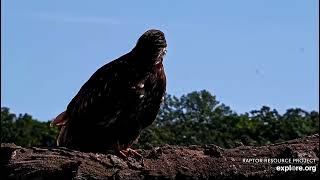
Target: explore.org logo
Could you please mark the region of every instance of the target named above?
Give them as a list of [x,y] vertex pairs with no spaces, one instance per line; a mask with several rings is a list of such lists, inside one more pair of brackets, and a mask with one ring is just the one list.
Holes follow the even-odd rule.
[[317,170],[316,171],[316,166],[303,166],[305,167],[301,166],[288,165],[284,166],[276,166],[276,170],[279,171],[287,172],[290,171],[309,171],[316,172]]

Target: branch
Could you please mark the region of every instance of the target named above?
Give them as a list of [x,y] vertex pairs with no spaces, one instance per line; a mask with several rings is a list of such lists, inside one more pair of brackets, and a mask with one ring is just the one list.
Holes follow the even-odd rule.
[[231,149],[223,149],[215,145],[197,146],[178,146],[166,145],[149,150],[142,150],[143,159],[139,159],[129,158],[125,160],[109,154],[85,153],[64,148],[25,148],[11,144],[1,144],[1,160],[0,179],[103,179],[210,179],[225,179],[254,178],[263,179],[277,177],[281,177],[285,179],[298,179],[302,177],[307,177],[316,178],[319,174],[319,169],[315,172],[309,171],[289,171],[287,172],[277,171],[276,168],[279,164],[270,163],[244,162],[244,158],[256,158],[255,160],[262,158],[275,158],[279,159],[288,158],[291,160],[298,158],[306,158],[312,161],[307,164],[300,163],[296,164],[290,163],[281,165],[312,166],[318,168],[319,156],[319,134],[316,135],[261,147],[241,146]]

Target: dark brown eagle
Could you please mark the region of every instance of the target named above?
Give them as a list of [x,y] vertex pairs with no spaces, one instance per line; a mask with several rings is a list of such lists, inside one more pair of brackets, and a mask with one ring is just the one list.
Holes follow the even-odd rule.
[[60,134],[57,139],[57,145],[88,152],[105,152],[109,150],[113,150],[126,155],[130,147],[139,136],[140,132],[154,121],[158,112],[166,90],[166,78],[162,62],[165,54],[167,45],[164,33],[159,30],[152,29],[147,31],[139,38],[135,47],[128,53],[98,69],[82,87],[77,94],[68,105],[66,110],[56,117],[52,124],[61,126]]

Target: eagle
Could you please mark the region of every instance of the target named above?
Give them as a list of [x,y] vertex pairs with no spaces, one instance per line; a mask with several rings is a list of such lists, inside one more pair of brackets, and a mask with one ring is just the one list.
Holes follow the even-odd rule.
[[140,155],[137,152],[130,148],[137,140],[142,130],[152,124],[157,115],[166,92],[166,77],[163,65],[163,58],[166,53],[167,43],[163,32],[156,29],[150,29],[143,34],[138,40],[134,48],[128,53],[106,64],[97,70],[81,88],[68,105],[65,111],[61,113],[52,121],[51,126],[55,125],[60,127],[60,131],[57,139],[57,145],[85,152],[105,152],[110,151],[117,152],[125,156],[132,154]]

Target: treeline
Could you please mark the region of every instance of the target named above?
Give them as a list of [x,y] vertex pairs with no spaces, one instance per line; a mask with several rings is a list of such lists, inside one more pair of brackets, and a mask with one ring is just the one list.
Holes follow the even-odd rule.
[[51,121],[43,122],[33,119],[31,115],[27,114],[22,115],[22,113],[18,116],[12,113],[10,113],[9,108],[5,107],[1,107],[1,142],[4,143],[15,143],[15,144],[27,147],[34,146],[55,146],[55,139],[59,131],[56,127],[54,128],[49,127]]
[[[167,95],[155,122],[148,128],[143,131],[140,137],[139,142],[135,147],[142,148],[149,148],[163,144],[189,145],[194,144],[215,144],[227,148],[237,146],[241,144],[259,146],[297,138],[319,133],[319,113],[315,111],[308,112],[299,108],[291,108],[281,115],[274,109],[264,106],[261,109],[242,114],[238,114],[229,107],[224,104],[217,101],[215,96],[204,90],[199,92],[193,92],[178,98],[174,96]],[[26,114],[17,116],[9,111],[9,108],[1,107],[1,142],[11,142],[23,146],[54,146],[56,137],[58,133],[58,129],[49,127],[50,122],[41,122],[34,119],[30,115]]]

